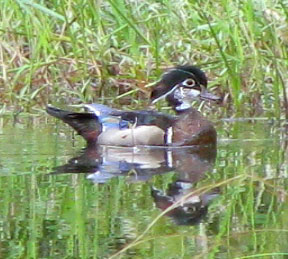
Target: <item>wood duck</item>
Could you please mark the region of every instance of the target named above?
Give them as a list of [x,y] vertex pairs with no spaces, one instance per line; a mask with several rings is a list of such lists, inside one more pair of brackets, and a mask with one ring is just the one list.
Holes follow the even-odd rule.
[[84,106],[90,111],[86,113],[78,113],[62,110],[54,107],[48,106],[46,110],[48,114],[60,119],[72,127],[87,141],[88,145],[94,144],[118,146],[154,145],[159,146],[186,146],[195,145],[216,144],[217,136],[216,131],[212,123],[203,117],[200,112],[191,107],[192,100],[201,100],[220,101],[220,98],[212,94],[207,91],[207,78],[204,72],[195,66],[185,65],[187,66],[178,66],[163,74],[161,79],[155,86],[151,94],[151,100],[153,104],[162,99],[166,100],[176,113],[175,116],[149,110],[133,111],[124,111],[116,109],[100,104],[88,104]]

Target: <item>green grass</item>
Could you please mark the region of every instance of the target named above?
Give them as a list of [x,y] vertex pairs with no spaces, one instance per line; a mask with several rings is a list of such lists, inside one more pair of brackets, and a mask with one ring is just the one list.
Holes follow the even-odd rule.
[[7,0],[2,3],[0,14],[0,57],[1,61],[0,84],[1,112],[24,110],[30,112],[40,110],[48,103],[78,103],[95,101],[100,102],[114,101],[116,105],[139,105],[140,101],[147,99],[149,91],[143,86],[156,80],[165,68],[184,63],[198,64],[208,73],[212,89],[225,97],[225,104],[223,109],[227,116],[250,116],[261,115],[277,117],[288,117],[288,107],[285,89],[288,49],[287,1],[227,1],[223,0],[211,1],[129,1],[119,0],[99,1],[89,0],[61,1],[57,0],[43,1],[17,1]]

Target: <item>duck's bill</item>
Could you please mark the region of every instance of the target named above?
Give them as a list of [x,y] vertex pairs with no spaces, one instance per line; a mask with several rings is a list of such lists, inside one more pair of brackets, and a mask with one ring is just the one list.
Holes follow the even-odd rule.
[[202,91],[200,94],[200,100],[208,101],[212,101],[217,102],[221,101],[222,98],[211,93],[207,91]]

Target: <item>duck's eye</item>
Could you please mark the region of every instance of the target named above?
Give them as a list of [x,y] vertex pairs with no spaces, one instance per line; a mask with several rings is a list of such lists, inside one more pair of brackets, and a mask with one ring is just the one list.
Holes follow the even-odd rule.
[[185,86],[189,87],[193,87],[195,85],[195,81],[192,79],[188,79],[184,81],[183,84]]

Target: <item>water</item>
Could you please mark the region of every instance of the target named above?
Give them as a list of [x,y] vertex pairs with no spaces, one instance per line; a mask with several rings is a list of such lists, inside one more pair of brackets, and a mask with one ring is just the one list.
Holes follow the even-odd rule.
[[[217,147],[170,150],[159,148],[150,149],[94,148],[82,150],[86,143],[78,136],[74,136],[71,130],[62,124],[37,118],[22,118],[14,124],[12,120],[1,118],[0,124],[0,258],[108,258],[112,256],[119,258],[118,251],[125,258],[242,258],[253,255],[263,257],[283,258],[288,255],[288,210],[287,191],[288,165],[286,129],[279,122],[255,121],[221,122],[217,124],[220,140]],[[158,216],[173,204],[178,205],[163,216]]]

